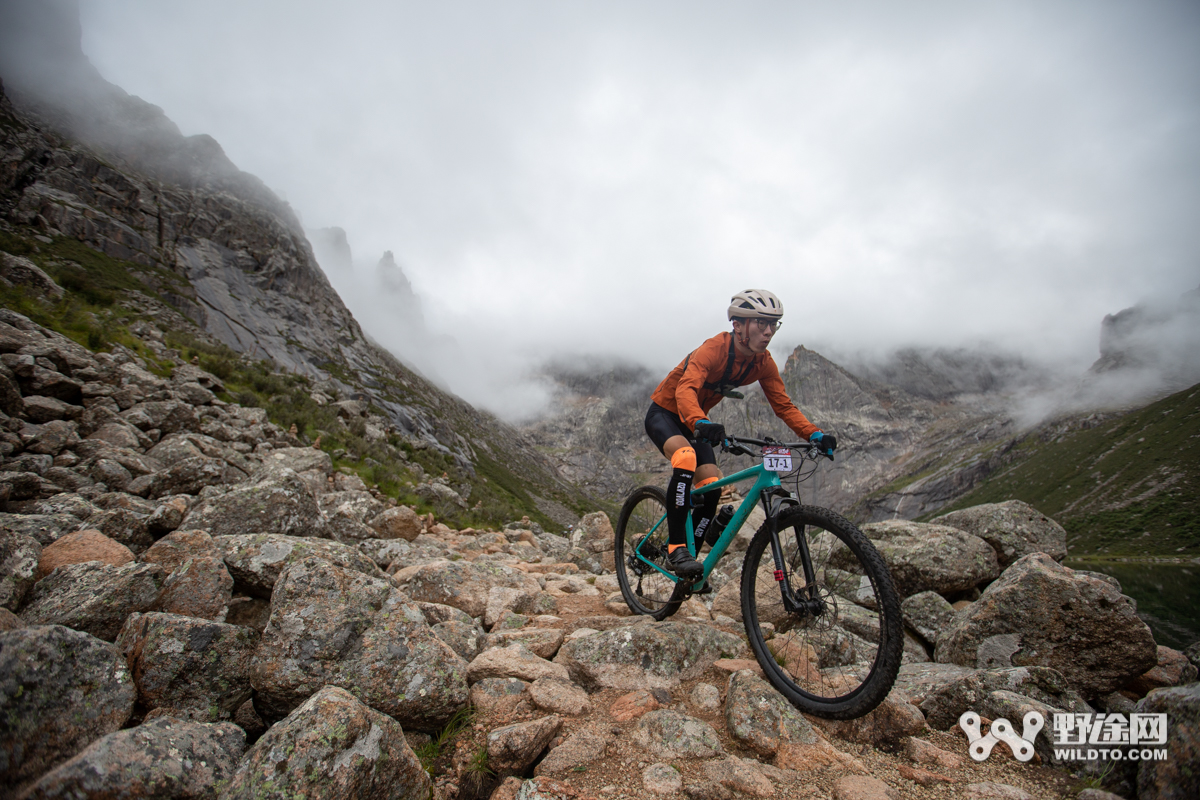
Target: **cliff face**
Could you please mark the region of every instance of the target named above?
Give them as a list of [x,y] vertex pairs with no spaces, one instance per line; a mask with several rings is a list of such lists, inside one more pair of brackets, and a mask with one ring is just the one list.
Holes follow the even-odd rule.
[[184,137],[162,111],[102,79],[81,51],[77,3],[61,0],[34,3],[19,0],[0,5],[0,214],[1,226],[26,239],[35,235],[49,242],[72,240],[137,269],[139,280],[205,333],[250,358],[270,360],[279,369],[324,381],[339,398],[368,401],[401,434],[445,453],[474,481],[481,456],[489,459],[490,470],[513,471],[511,485],[530,489],[529,501],[564,522],[573,522],[561,503],[581,508],[581,494],[558,479],[551,466],[512,429],[438,388],[369,340],[319,267],[304,232],[292,210],[256,178],[237,169],[210,136]]
[[317,265],[294,212],[256,178],[237,169],[210,136],[184,137],[161,110],[104,80],[82,54],[76,3],[7,3],[0,25],[4,30],[0,75],[15,107],[4,138],[3,213],[13,222],[68,236],[116,258],[169,269],[191,284],[168,298],[205,329],[236,350],[271,359],[286,369],[316,376],[329,353],[360,366],[366,363],[362,332]]
[[1200,378],[1200,356],[1194,345],[1200,338],[1200,287],[1172,300],[1142,303],[1103,317],[1100,333],[1100,357],[1088,371],[1093,376],[1102,376],[1113,372],[1141,370],[1151,374],[1170,392],[1195,384]]

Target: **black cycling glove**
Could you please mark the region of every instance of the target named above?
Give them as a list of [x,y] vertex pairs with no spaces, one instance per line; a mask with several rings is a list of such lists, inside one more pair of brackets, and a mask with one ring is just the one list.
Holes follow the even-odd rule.
[[818,444],[826,455],[831,455],[837,448],[837,442],[836,437],[832,434],[819,431],[814,433],[809,437],[809,441]]
[[697,438],[707,441],[714,445],[720,445],[724,440],[726,436],[724,426],[718,423],[712,422],[706,419],[702,419],[696,423],[695,430]]

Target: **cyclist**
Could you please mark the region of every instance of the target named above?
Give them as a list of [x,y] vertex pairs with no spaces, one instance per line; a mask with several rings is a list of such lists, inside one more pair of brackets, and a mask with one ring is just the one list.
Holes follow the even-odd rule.
[[[837,447],[836,438],[813,425],[790,400],[767,347],[782,321],[783,305],[775,295],[765,290],[746,290],[733,295],[727,314],[733,330],[713,336],[686,357],[656,388],[644,423],[648,436],[674,467],[667,490],[668,567],[682,579],[699,578],[704,568],[687,550],[686,523],[693,481],[698,489],[723,477],[716,465],[714,449],[726,437],[723,426],[708,419],[706,413],[725,397],[742,398],[737,388],[758,381],[775,414],[799,436],[822,445],[828,455]],[[703,542],[704,532],[716,513],[720,494],[711,491],[693,513],[693,529],[696,542]]]

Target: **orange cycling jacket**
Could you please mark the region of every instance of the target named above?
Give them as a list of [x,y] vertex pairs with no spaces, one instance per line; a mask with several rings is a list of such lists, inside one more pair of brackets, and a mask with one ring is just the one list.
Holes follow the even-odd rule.
[[[654,403],[676,414],[693,430],[698,421],[707,417],[707,412],[724,398],[713,388],[725,378],[733,334],[724,332],[707,340],[687,357],[658,385],[651,398]],[[805,439],[818,430],[793,404],[787,394],[776,365],[769,352],[746,357],[735,352],[730,377],[730,382],[741,387],[758,381],[775,414],[797,434]]]

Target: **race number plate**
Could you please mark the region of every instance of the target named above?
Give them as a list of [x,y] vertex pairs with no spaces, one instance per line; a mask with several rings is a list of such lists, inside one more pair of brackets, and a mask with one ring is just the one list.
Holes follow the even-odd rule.
[[765,470],[780,472],[788,472],[792,470],[791,451],[785,447],[779,447],[767,446],[763,448],[763,461]]

